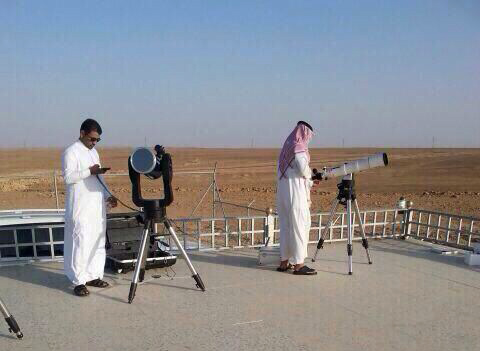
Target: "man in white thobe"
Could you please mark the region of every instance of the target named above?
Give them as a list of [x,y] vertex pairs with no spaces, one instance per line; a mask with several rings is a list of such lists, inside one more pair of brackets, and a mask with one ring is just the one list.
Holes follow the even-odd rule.
[[92,119],[87,119],[81,124],[79,140],[66,148],[62,156],[62,167],[66,188],[65,213],[64,248],[64,269],[67,276],[75,286],[74,293],[78,296],[87,296],[89,292],[86,286],[91,286],[103,288],[108,286],[107,282],[103,281],[104,268],[106,255],[105,247],[106,217],[106,203],[113,207],[117,205],[115,198],[109,195],[108,191],[101,183],[105,184],[102,176],[109,168],[101,168],[98,154],[94,147],[99,142],[102,130],[98,122]]
[[285,142],[280,155],[277,182],[277,207],[280,225],[280,249],[281,263],[277,270],[283,272],[293,268],[296,275],[313,275],[317,273],[314,269],[307,267],[304,262],[307,252],[311,222],[310,211],[310,191],[313,185],[311,178],[311,171],[309,166],[310,156],[308,150],[308,145],[313,134],[312,126],[303,121],[299,121],[297,125]]

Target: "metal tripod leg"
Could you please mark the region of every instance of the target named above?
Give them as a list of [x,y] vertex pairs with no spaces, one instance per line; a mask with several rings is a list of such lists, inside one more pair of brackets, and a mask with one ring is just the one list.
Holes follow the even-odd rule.
[[128,302],[131,304],[135,296],[136,289],[139,282],[143,281],[144,276],[145,272],[145,267],[148,254],[148,250],[146,250],[149,237],[149,232],[152,221],[151,220],[147,220],[144,227],[141,243],[138,250],[137,260],[134,273],[131,284],[128,298]]
[[168,219],[165,219],[164,224],[170,233],[177,247],[180,251],[186,262],[189,268],[196,283],[196,286],[202,290],[203,291],[205,291],[205,286],[198,273],[197,273],[188,256],[180,242],[175,232]]
[[16,334],[17,338],[21,339],[22,337],[23,339],[23,333],[21,332],[19,327],[16,321],[13,316],[14,315],[11,315],[3,302],[0,297],[0,310],[2,313],[9,327],[9,331]]
[[353,205],[355,212],[356,216],[358,217],[362,239],[362,244],[366,251],[368,262],[370,264],[372,264],[372,260],[371,260],[368,247],[369,247],[364,228],[364,224],[361,217],[359,209],[357,200],[355,199],[353,203]]
[[324,238],[327,232],[330,228],[332,224],[339,202],[340,201],[336,198],[332,201],[332,205],[330,213],[328,218],[327,223],[322,233],[321,234],[315,253],[314,257],[312,259],[312,263],[313,261],[314,263],[317,258],[318,251],[323,248]]
[[353,247],[352,242],[353,244],[353,236],[352,217],[352,213],[351,211],[352,203],[351,199],[346,201],[347,205],[347,229],[348,235],[347,240],[347,244],[348,266],[348,274],[351,275],[353,274],[353,260],[352,262]]

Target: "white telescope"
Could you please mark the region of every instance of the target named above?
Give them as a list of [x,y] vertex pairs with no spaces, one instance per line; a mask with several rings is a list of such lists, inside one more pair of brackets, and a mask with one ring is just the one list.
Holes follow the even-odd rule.
[[313,171],[314,175],[311,179],[318,180],[325,179],[329,178],[347,176],[345,175],[351,174],[372,168],[381,167],[388,165],[388,158],[386,153],[378,153],[373,155],[353,161],[347,162],[342,165],[331,168],[325,168],[319,173],[315,168]]
[[347,162],[342,165],[330,168],[325,168],[320,172],[313,168],[313,173],[312,180],[320,180],[332,177],[342,177],[341,181],[337,186],[338,190],[338,194],[332,205],[327,223],[319,239],[314,257],[312,261],[316,260],[319,249],[323,248],[324,238],[330,229],[334,219],[337,215],[337,208],[339,204],[344,205],[347,213],[347,247],[349,275],[353,274],[353,263],[352,259],[353,245],[352,247],[355,229],[352,221],[354,214],[358,219],[362,240],[362,244],[366,251],[369,264],[372,264],[368,247],[368,243],[365,232],[364,226],[356,198],[354,173],[372,168],[381,167],[388,165],[388,158],[386,153],[379,153],[356,160]]

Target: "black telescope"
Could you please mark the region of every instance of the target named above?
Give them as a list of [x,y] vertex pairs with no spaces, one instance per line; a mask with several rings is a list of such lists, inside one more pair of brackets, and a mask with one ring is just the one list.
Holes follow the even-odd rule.
[[[132,304],[138,284],[144,280],[146,262],[147,258],[147,242],[156,238],[156,223],[163,223],[169,232],[175,243],[177,248],[182,254],[190,270],[198,288],[205,292],[205,286],[199,275],[196,271],[178,238],[166,213],[166,207],[170,205],[173,201],[173,195],[171,183],[173,177],[172,158],[161,145],[155,145],[155,153],[148,148],[144,147],[137,148],[128,159],[129,175],[132,185],[132,200],[136,206],[143,208],[144,216],[143,220],[144,226],[142,237],[138,252],[137,259],[128,297],[128,302]],[[146,199],[142,197],[140,175],[142,174],[151,179],[163,178],[164,197],[161,199]]]
[[[160,219],[166,215],[165,207],[169,206],[173,201],[173,194],[171,184],[173,176],[172,160],[170,154],[166,153],[164,148],[158,144],[155,147],[156,155],[148,148],[145,147],[137,148],[128,159],[129,175],[132,185],[132,200],[136,206],[144,208],[145,218]],[[142,174],[151,179],[163,178],[164,199],[145,199],[142,197],[140,175]]]

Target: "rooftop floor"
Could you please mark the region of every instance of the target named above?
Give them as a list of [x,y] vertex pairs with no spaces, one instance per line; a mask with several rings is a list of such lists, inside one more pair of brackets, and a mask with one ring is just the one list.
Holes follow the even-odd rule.
[[[8,332],[6,323],[0,323],[0,350],[262,350],[380,350],[478,350],[480,342],[480,270],[463,265],[463,255],[453,256],[440,255],[430,251],[430,246],[416,241],[379,240],[370,242],[373,265],[368,265],[361,244],[354,244],[354,275],[348,276],[345,244],[326,245],[313,265],[319,272],[318,276],[308,277],[276,272],[273,267],[257,267],[257,250],[241,250],[190,253],[191,259],[206,285],[207,292],[198,291],[182,258],[173,267],[176,274],[174,278],[168,277],[164,269],[147,271],[146,280],[138,289],[132,306],[127,303],[131,274],[106,274],[111,287],[103,290],[90,287],[90,296],[83,298],[72,295],[72,287],[63,275],[61,263],[41,263],[0,267],[0,296],[16,319],[25,335],[21,341]],[[154,273],[161,274],[160,278],[151,278]]]

